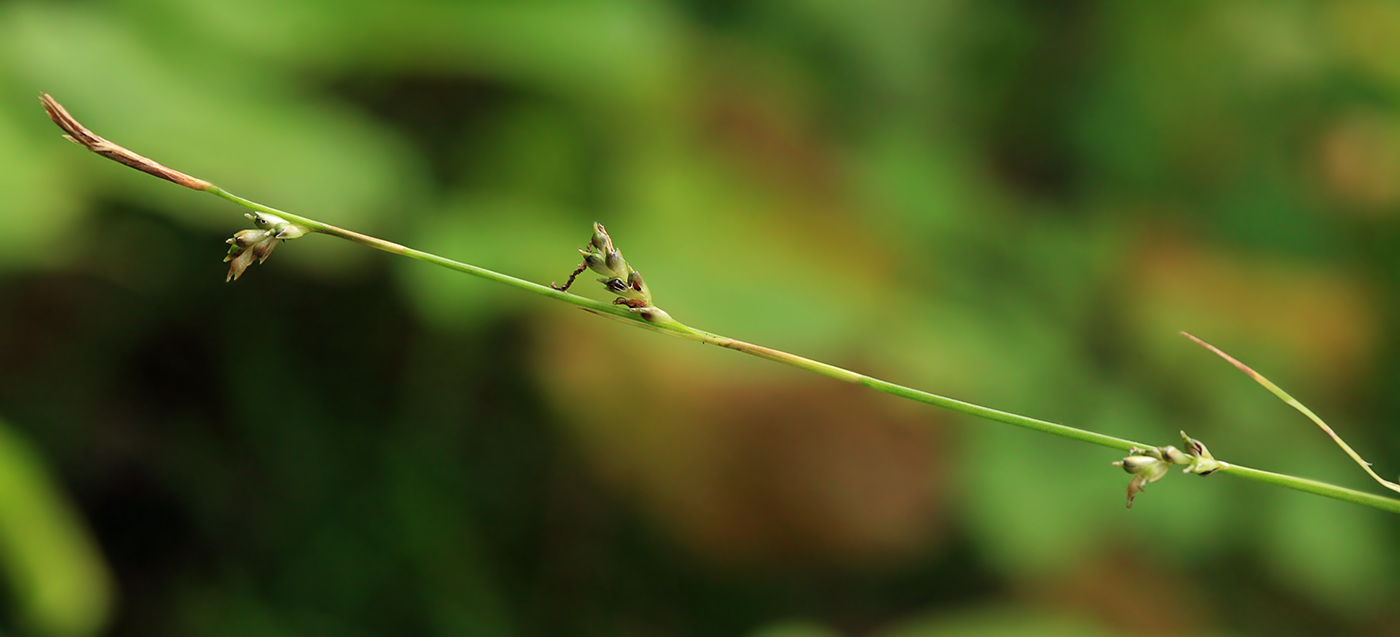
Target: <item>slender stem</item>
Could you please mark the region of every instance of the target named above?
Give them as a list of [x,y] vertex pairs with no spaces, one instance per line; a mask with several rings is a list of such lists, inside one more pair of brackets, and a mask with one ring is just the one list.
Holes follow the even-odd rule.
[[907,387],[792,354],[722,336],[705,333],[702,341],[874,389],[885,393],[962,413],[1071,439],[1125,451],[1135,448],[1147,448],[1149,445],[1003,411]]
[[[898,396],[974,416],[1132,453],[1149,445],[1006,412],[902,386],[821,362],[692,328],[676,321],[657,308],[634,309],[590,299],[327,224],[250,201],[232,194],[204,180],[176,171],[98,136],[73,118],[63,106],[47,94],[41,94],[40,99],[48,115],[66,134],[66,138],[98,154],[138,170],[191,189],[210,193],[255,211],[274,215],[317,232],[343,238],[380,250],[405,256],[508,285],[575,305],[587,311],[650,330],[731,349]],[[1288,475],[1274,473],[1222,462],[1219,472],[1392,512],[1400,514],[1400,500]],[[1300,405],[1295,404],[1335,438],[1329,427]],[[1360,463],[1367,464],[1338,438],[1338,442]],[[1264,381],[1277,395],[1294,403],[1286,394]],[[1253,376],[1258,375],[1236,362]]]
[[[889,394],[977,417],[1127,452],[1152,447],[1146,444],[1003,411],[907,387],[796,355],[693,328],[669,319],[663,322],[647,321],[637,311],[587,298],[351,231],[252,202],[210,185],[205,191],[256,211],[277,215],[318,232],[346,239],[381,250],[410,257],[512,286],[576,305],[588,311],[669,335],[719,346],[866,387]],[[1323,496],[1400,514],[1400,500],[1298,477],[1222,462],[1222,469],[1216,472]]]
[[899,385],[807,358],[692,328],[676,321],[657,325],[641,320],[636,313],[617,305],[611,305],[489,270],[344,229],[263,205],[232,194],[211,184],[205,191],[256,211],[272,214],[308,227],[318,232],[351,240],[380,250],[417,259],[568,302],[586,309],[654,327],[672,335],[715,345],[875,389],[882,392],[955,411],[1042,432],[1125,451],[1135,448],[1144,448],[1148,445],[986,407]]
[[202,190],[253,210],[279,216],[291,222],[305,226],[317,232],[345,239],[383,251],[416,259],[454,270],[470,274],[563,301],[594,311],[629,320],[641,322],[641,318],[624,308],[584,297],[557,290],[553,288],[411,248],[395,243],[341,228],[254,202],[228,192],[214,185],[210,185]]
[[1375,508],[1395,513],[1400,513],[1400,500],[1299,477],[1261,470],[1226,462],[1226,467],[1217,472],[1263,483],[1275,485]]

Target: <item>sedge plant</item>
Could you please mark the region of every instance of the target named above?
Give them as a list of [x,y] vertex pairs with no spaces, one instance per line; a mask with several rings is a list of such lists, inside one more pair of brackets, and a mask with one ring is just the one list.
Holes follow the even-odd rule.
[[[1003,411],[904,386],[811,359],[694,328],[677,321],[652,302],[651,293],[640,273],[627,262],[602,224],[595,223],[588,243],[579,250],[584,259],[563,284],[543,285],[296,215],[239,197],[207,181],[176,171],[102,138],[82,125],[48,94],[39,96],[50,118],[64,131],[67,139],[109,159],[185,187],[220,197],[252,211],[246,215],[256,227],[239,231],[227,242],[230,246],[225,261],[230,263],[227,281],[237,280],[253,263],[266,261],[278,244],[316,233],[349,240],[366,246],[490,280],[579,307],[585,311],[643,329],[729,349],[956,412],[1125,452],[1129,455],[1113,463],[1133,476],[1127,490],[1127,505],[1131,507],[1135,496],[1178,464],[1187,473],[1201,475],[1224,474],[1332,498],[1400,514],[1400,499],[1374,494],[1296,476],[1261,470],[1215,459],[1205,445],[1181,432],[1184,447],[1151,445]],[[1208,343],[1182,332],[1186,336],[1230,362],[1319,426],[1379,484],[1400,494],[1400,485],[1384,479],[1318,416],[1261,375]],[[610,304],[567,292],[578,276],[588,269],[600,275],[597,280],[617,298]]]

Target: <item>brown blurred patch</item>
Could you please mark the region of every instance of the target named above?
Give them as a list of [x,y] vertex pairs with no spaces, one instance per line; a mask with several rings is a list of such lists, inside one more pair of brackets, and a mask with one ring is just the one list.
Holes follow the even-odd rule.
[[677,534],[718,555],[760,560],[857,561],[901,554],[924,543],[935,508],[932,454],[927,434],[913,422],[896,422],[890,413],[882,413],[868,389],[818,380],[812,382],[739,386],[717,383],[672,403],[696,424],[710,426],[716,441],[695,499],[685,502],[667,499],[658,504]]
[[808,115],[796,105],[806,102],[778,90],[772,78],[765,78],[753,68],[730,64],[718,66],[702,105],[700,125],[706,140],[719,149],[745,173],[749,173],[820,202],[839,199],[842,174],[836,162],[836,154],[817,136],[813,127],[803,125]]
[[1391,608],[1365,621],[1362,633],[1374,637],[1400,637],[1400,613]]
[[1319,139],[1317,156],[1318,168],[1324,185],[1331,196],[1345,205],[1348,210],[1374,215],[1393,214],[1400,199],[1400,137],[1392,120],[1375,114],[1353,114],[1337,121],[1323,131]]
[[1069,573],[1021,583],[1020,594],[1035,603],[1062,612],[1072,612],[1094,617],[1105,626],[1131,635],[1160,635],[1211,634],[1216,623],[1209,611],[1210,607],[1190,581],[1171,569],[1124,550],[1107,548],[1077,566]]
[[[831,267],[822,275],[827,285],[861,296],[856,303],[880,302],[873,281],[887,280],[901,268],[882,237],[869,235],[867,202],[861,201],[850,188],[851,180],[836,148],[813,119],[813,97],[805,94],[794,77],[774,69],[754,66],[752,57],[719,48],[709,58],[697,111],[697,146],[711,152],[728,180],[725,185],[728,213],[743,216],[742,222],[727,226],[733,231],[766,238],[761,245],[768,251],[782,250]],[[711,223],[725,213],[711,212],[706,214]]]
[[734,176],[779,197],[773,206],[792,209],[777,211],[794,218],[788,228],[811,223],[828,223],[852,215],[853,201],[849,178],[840,153],[821,122],[820,106],[825,102],[804,72],[725,40],[705,41],[702,71],[696,75],[699,85],[695,124],[696,146],[712,151]]
[[[773,376],[724,374],[713,367],[685,365],[635,339],[642,336],[567,319],[549,329],[538,361],[545,382],[566,414],[585,453],[616,488],[640,500],[675,537],[716,561],[754,565],[859,564],[890,559],[924,549],[935,537],[941,498],[941,464],[929,410],[905,411],[877,392],[815,376],[809,380],[780,370]],[[706,349],[709,356],[736,356],[732,352]]]
[[1251,341],[1286,347],[1300,370],[1309,374],[1308,382],[1338,387],[1364,373],[1371,363],[1379,329],[1379,320],[1372,293],[1357,279],[1342,271],[1299,261],[1247,257],[1196,245],[1181,236],[1155,229],[1141,234],[1123,283],[1131,313],[1140,325],[1154,326],[1167,321],[1173,330],[1186,329],[1213,337],[1214,342]]

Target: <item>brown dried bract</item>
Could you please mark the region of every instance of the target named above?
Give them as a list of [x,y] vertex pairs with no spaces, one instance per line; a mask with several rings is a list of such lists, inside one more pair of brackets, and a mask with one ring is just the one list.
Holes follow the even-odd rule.
[[85,127],[70,115],[63,106],[46,93],[41,93],[40,98],[50,118],[67,133],[65,138],[109,159],[188,188],[204,191],[210,187],[210,183],[169,168],[100,137]]

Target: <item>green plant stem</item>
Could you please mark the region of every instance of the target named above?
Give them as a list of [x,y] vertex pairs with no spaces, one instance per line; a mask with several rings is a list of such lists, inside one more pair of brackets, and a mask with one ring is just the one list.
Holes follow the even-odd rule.
[[1216,473],[1223,473],[1258,482],[1284,487],[1396,513],[1400,513],[1400,500],[1299,477],[1266,471],[1225,462],[1226,466]]
[[210,185],[204,191],[256,211],[276,215],[291,222],[308,227],[313,231],[349,240],[381,251],[404,256],[480,277],[579,306],[589,310],[632,321],[645,322],[627,309],[584,297],[557,290],[553,288],[411,248],[395,243],[341,228],[257,203],[230,193],[216,186]]
[[[1127,452],[1152,447],[1146,444],[994,409],[899,385],[807,358],[696,329],[672,320],[657,322],[644,319],[641,313],[622,306],[601,302],[507,275],[334,226],[252,202],[210,184],[205,191],[256,211],[273,214],[321,233],[342,238],[390,253],[402,255],[511,286],[578,306],[588,311],[657,332],[719,346],[877,390],[889,394],[973,416]],[[1216,472],[1354,503],[1400,514],[1400,500],[1298,477],[1255,469],[1231,463],[1222,463],[1222,468]]]
[[[1132,453],[1152,446],[998,410],[894,384],[821,362],[696,329],[677,322],[657,308],[632,309],[587,298],[345,229],[269,207],[234,195],[206,181],[169,168],[100,137],[82,125],[50,95],[41,93],[40,98],[49,117],[66,132],[65,138],[111,160],[190,189],[207,192],[258,212],[274,215],[315,232],[347,239],[373,248],[435,264],[576,305],[584,310],[638,327],[719,346],[957,412]],[[1393,512],[1400,513],[1400,499],[1389,498],[1311,480],[1220,462],[1217,473],[1229,473],[1240,477]],[[1350,455],[1370,471],[1369,466],[1316,416],[1261,377],[1219,350],[1214,350],[1265,384],[1276,394],[1305,413],[1337,440]],[[1372,473],[1382,484],[1391,485]]]
[[406,256],[567,302],[592,311],[679,337],[719,346],[863,386],[904,398],[983,418],[1124,451],[1149,445],[981,406],[895,384],[807,358],[696,329],[677,322],[655,324],[642,319],[639,314],[622,306],[605,303],[528,281],[344,229],[253,202],[211,185],[205,191],[253,210],[279,216],[291,222],[306,226],[316,232],[339,237],[387,252]]

